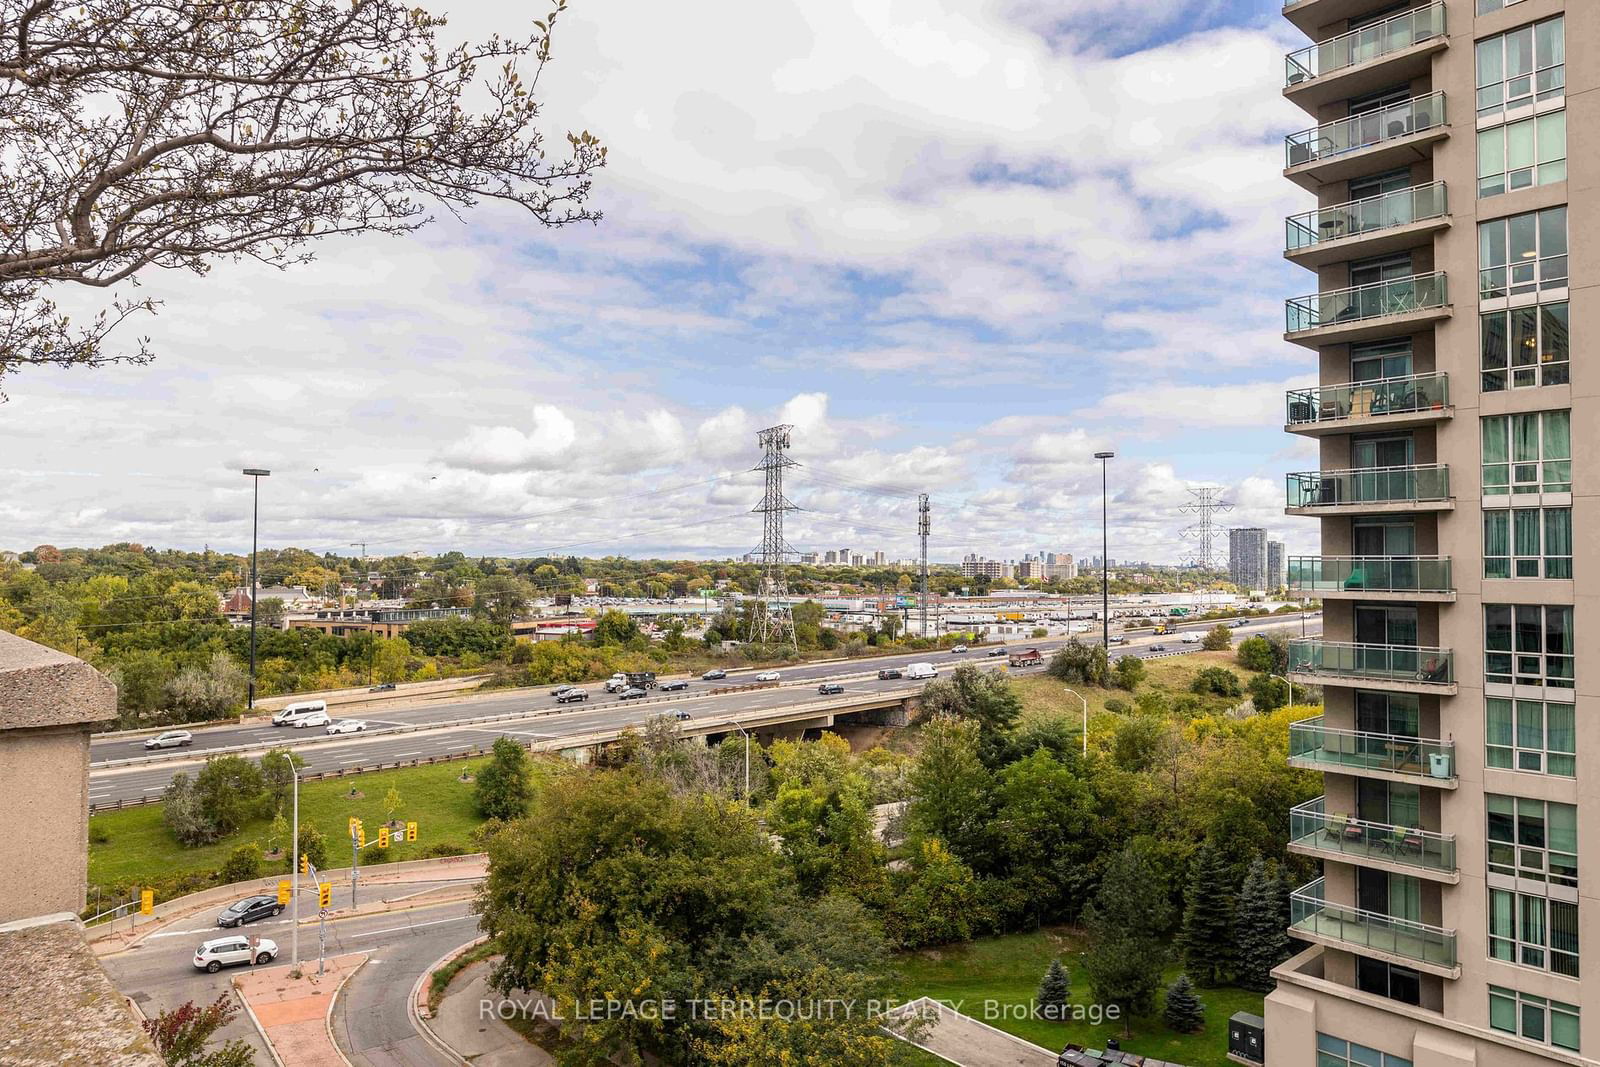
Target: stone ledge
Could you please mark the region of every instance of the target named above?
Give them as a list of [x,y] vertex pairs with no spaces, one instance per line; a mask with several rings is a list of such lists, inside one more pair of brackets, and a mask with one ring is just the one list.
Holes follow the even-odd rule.
[[0,730],[87,726],[116,720],[116,690],[112,682],[84,661],[0,630]]

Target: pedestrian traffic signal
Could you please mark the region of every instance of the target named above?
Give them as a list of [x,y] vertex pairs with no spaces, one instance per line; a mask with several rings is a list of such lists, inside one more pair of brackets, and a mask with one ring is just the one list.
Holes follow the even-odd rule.
[[331,883],[325,882],[321,882],[318,886],[318,900],[319,908],[328,908],[331,903]]
[[378,842],[379,849],[388,849],[390,842],[390,829],[386,826],[380,828]]
[[150,915],[153,910],[153,890],[149,889],[145,889],[141,891],[140,900],[140,913],[146,915]]
[[309,857],[307,853],[301,852],[299,857],[300,861],[300,874],[309,874]]
[[405,836],[405,840],[409,842],[417,841],[418,825],[417,821],[408,821],[406,825]]
[[291,885],[290,881],[285,879],[279,881],[277,889],[277,900],[279,904],[288,904],[291,897]]

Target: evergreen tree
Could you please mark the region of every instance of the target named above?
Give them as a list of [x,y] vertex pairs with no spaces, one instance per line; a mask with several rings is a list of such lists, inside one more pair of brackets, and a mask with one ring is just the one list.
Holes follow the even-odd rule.
[[1231,872],[1221,849],[1208,839],[1197,851],[1191,863],[1180,942],[1185,969],[1195,975],[1201,985],[1214,986],[1224,984],[1233,972],[1236,963],[1235,924],[1236,901]]
[[1258,857],[1251,862],[1238,897],[1236,919],[1236,941],[1238,953],[1237,985],[1256,992],[1270,992],[1275,985],[1269,971],[1289,956],[1290,950],[1283,907],[1283,893],[1280,879],[1269,872],[1263,860]]
[[1037,1013],[1040,1017],[1054,1021],[1064,1021],[1067,1017],[1067,1003],[1070,993],[1070,975],[1057,956],[1051,963],[1039,985],[1036,996],[1036,1005]]
[[1129,1015],[1150,1012],[1167,955],[1160,934],[1168,925],[1170,913],[1161,882],[1146,855],[1131,848],[1123,850],[1110,862],[1094,899],[1084,913],[1089,942],[1086,966],[1094,995],[1101,1003],[1118,1005],[1126,1026]]
[[1204,1027],[1204,1004],[1198,997],[1187,974],[1181,974],[1167,990],[1164,1011],[1164,1021],[1169,1028],[1180,1033],[1196,1033]]

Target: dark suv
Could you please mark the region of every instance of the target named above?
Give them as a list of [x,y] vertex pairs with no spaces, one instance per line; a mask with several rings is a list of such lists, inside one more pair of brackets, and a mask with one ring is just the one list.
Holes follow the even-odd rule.
[[225,928],[231,928],[280,914],[284,909],[275,896],[262,895],[245,898],[232,904],[217,917],[217,926]]
[[883,680],[899,679],[903,677],[903,672],[899,669],[893,668],[880,669],[877,675],[878,679]]
[[818,693],[824,695],[835,695],[844,693],[844,685],[837,683],[825,683],[818,686]]

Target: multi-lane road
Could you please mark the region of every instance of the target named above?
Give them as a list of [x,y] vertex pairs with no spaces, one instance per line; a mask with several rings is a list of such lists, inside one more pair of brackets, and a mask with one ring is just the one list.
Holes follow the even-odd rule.
[[[925,653],[783,667],[779,687],[720,693],[711,692],[752,681],[756,670],[736,672],[719,682],[692,681],[688,690],[641,701],[619,701],[591,683],[588,703],[557,705],[546,688],[443,699],[416,706],[372,709],[360,716],[370,725],[367,733],[327,738],[320,729],[303,731],[262,724],[195,729],[195,743],[177,758],[146,764],[116,766],[116,761],[146,756],[141,738],[98,737],[91,746],[90,802],[97,809],[159,796],[177,771],[191,772],[208,753],[240,746],[282,745],[297,750],[311,773],[453,755],[484,749],[501,735],[549,748],[560,748],[563,741],[640,725],[663,713],[686,713],[696,728],[777,717],[786,708],[827,703],[845,705],[864,696],[914,692],[921,683],[877,679],[876,671],[888,667],[903,669],[912,662],[932,662],[942,670],[963,663],[998,665],[1006,660],[988,657],[984,645],[965,653]],[[1267,630],[1320,633],[1320,617],[1292,616],[1248,621],[1234,632],[1236,639]],[[1113,655],[1159,656],[1152,646],[1164,646],[1166,652],[1196,649],[1173,636],[1145,636],[1113,648]],[[817,683],[840,679],[846,692],[838,696],[819,696]],[[1048,653],[1067,639],[1015,643],[1012,648],[1036,647]],[[1184,629],[1207,629],[1212,623],[1195,623]],[[469,721],[499,716],[493,723]]]

